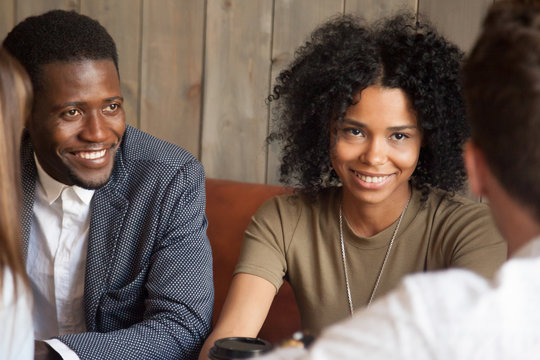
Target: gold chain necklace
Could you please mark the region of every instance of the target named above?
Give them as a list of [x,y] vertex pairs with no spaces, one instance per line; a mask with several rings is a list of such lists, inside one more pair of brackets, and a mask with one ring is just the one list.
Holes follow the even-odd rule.
[[[351,294],[347,267],[345,247],[344,246],[342,218],[342,202],[340,202],[339,213],[339,220],[340,240],[342,260],[344,271],[347,295],[348,303],[351,316],[352,316],[354,312]],[[409,195],[406,205],[401,214],[399,218],[396,226],[393,233],[390,243],[388,247],[382,264],[379,272],[373,289],[372,290],[367,306],[369,306],[373,300],[381,278],[384,269],[392,247],[401,223],[403,217],[409,205],[410,199]]]

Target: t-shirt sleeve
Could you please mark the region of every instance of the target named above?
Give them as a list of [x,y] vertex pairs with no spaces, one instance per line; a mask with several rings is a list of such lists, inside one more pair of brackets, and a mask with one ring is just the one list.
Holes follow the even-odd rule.
[[276,293],[283,283],[283,279],[287,271],[286,253],[293,231],[290,226],[297,223],[298,215],[289,195],[281,195],[273,198],[265,202],[258,210],[251,220],[245,232],[240,255],[238,263],[233,274],[245,273],[261,277],[272,283],[276,288]]
[[448,267],[463,268],[471,270],[485,277],[492,277],[502,264],[507,258],[507,245],[496,227],[490,212],[488,205],[481,203],[467,202],[451,210],[448,215],[441,228],[442,236],[444,236],[444,242],[443,256]]

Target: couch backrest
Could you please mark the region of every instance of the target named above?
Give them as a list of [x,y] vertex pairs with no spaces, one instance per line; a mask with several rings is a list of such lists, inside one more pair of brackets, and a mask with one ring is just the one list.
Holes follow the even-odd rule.
[[[212,320],[214,325],[218,318],[232,278],[233,271],[238,259],[244,232],[252,216],[264,201],[278,194],[291,193],[291,189],[285,187],[214,179],[206,179],[206,191],[207,203],[206,212],[209,224],[207,233],[213,250],[215,297],[214,311]],[[259,337],[274,343],[289,337],[296,331],[301,329],[300,318],[293,292],[288,283],[285,282],[275,298],[267,318],[260,332]]]

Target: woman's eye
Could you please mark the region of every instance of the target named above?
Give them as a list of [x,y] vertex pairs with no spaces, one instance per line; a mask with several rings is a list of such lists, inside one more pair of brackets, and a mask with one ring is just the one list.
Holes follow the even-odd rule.
[[343,130],[347,133],[350,134],[354,136],[358,136],[362,135],[362,131],[356,128],[347,128]]
[[409,136],[403,133],[396,133],[391,135],[391,138],[395,140],[402,140],[408,138]]

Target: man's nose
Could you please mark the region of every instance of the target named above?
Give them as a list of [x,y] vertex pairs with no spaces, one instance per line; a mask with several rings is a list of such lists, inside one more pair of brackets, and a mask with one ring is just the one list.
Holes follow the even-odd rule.
[[92,111],[87,113],[84,120],[83,128],[80,134],[81,139],[90,142],[103,142],[106,137],[106,120],[103,115],[100,111]]

